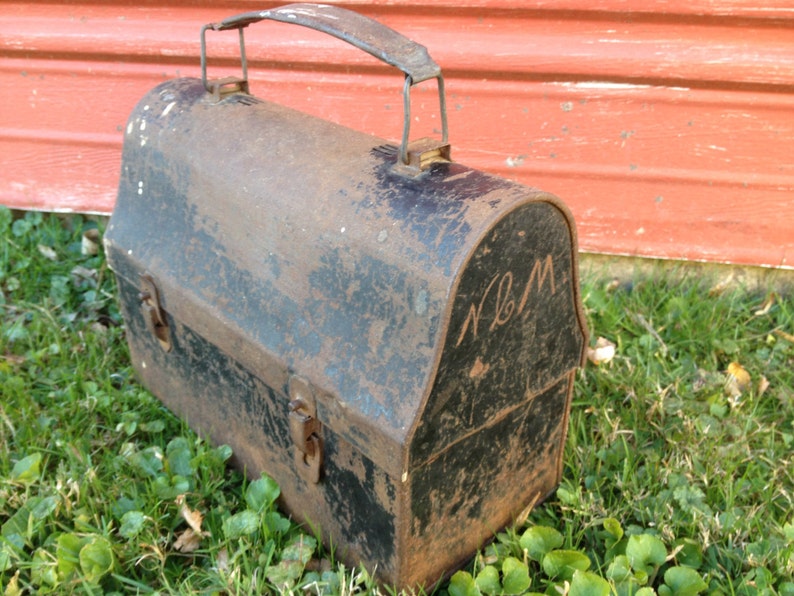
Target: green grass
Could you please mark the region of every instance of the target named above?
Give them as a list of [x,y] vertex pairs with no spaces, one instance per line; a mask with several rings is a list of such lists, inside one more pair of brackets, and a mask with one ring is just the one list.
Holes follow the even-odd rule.
[[[733,290],[711,295],[699,280],[661,273],[626,285],[596,278],[583,280],[583,295],[593,341],[601,335],[617,345],[613,361],[588,366],[577,382],[566,449],[563,481],[555,497],[535,509],[525,522],[500,534],[439,592],[452,595],[509,592],[583,595],[608,594],[794,594],[794,306],[793,298]],[[17,218],[0,206],[0,588],[5,594],[60,593],[263,593],[312,585],[311,593],[387,592],[364,569],[345,569],[316,539],[284,518],[273,505],[279,489],[266,478],[250,482],[226,466],[230,449],[205,443],[175,418],[133,380],[116,303],[114,280],[101,255],[83,255],[82,240],[97,224],[79,217],[65,219],[33,213]],[[730,385],[729,368],[740,381],[742,369],[750,375],[748,386]]]

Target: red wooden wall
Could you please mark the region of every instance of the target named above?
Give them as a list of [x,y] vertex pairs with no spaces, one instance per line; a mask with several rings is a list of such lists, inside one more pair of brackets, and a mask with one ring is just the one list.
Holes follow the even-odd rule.
[[[570,206],[578,222],[581,248],[586,251],[794,268],[794,2],[787,0],[440,0],[353,0],[339,3],[376,18],[427,46],[446,76],[454,160],[554,192]],[[258,1],[82,2],[0,2],[0,203],[21,208],[107,212],[113,208],[126,117],[144,92],[166,78],[199,75],[198,36],[201,25],[241,12],[284,4]],[[265,22],[248,29],[252,93],[393,140],[400,134],[401,75],[342,42],[300,27]],[[208,33],[212,76],[234,72],[235,33]],[[430,82],[415,89],[416,134],[431,133],[437,123],[435,88]]]

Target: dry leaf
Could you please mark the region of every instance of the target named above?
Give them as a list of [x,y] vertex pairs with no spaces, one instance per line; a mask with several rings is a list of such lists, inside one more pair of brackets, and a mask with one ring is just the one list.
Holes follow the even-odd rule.
[[499,560],[499,555],[496,550],[489,549],[485,549],[481,554],[481,561],[483,565],[492,565],[496,564]]
[[83,234],[81,244],[81,254],[88,256],[94,256],[98,254],[99,247],[98,243],[99,239],[99,231],[96,229],[90,229]]
[[99,335],[103,334],[108,331],[108,327],[100,322],[96,321],[90,324],[90,329]]
[[202,536],[210,535],[208,534],[210,533],[202,531],[201,526],[203,519],[203,515],[197,510],[191,510],[184,501],[184,498],[181,494],[182,499],[177,498],[178,504],[181,504],[181,508],[180,513],[190,527],[197,535]]
[[590,361],[597,365],[611,361],[614,357],[616,352],[616,347],[614,343],[600,336],[596,341],[595,347],[593,348],[588,347],[587,352],[587,356]]
[[726,374],[725,388],[727,392],[732,399],[737,400],[750,386],[751,382],[751,378],[748,372],[737,362],[731,362],[728,366]]
[[190,553],[195,551],[199,548],[202,536],[203,535],[197,534],[192,528],[188,528],[178,536],[173,546],[175,550],[184,553]]
[[758,383],[757,393],[759,397],[763,395],[769,387],[770,383],[766,377],[762,375]]
[[709,291],[709,296],[712,297],[722,294],[730,285],[734,278],[734,274],[732,271],[728,276],[724,278],[712,287]]
[[14,575],[5,586],[4,594],[10,596],[23,593],[19,586],[19,581],[20,571],[21,570],[17,569]]
[[777,297],[776,293],[772,292],[759,310],[756,310],[754,313],[755,316],[761,316],[766,315],[774,304]]
[[56,251],[52,248],[45,245],[39,244],[37,247],[39,251],[43,256],[49,260],[53,261],[57,261],[58,257]]
[[7,353],[0,356],[0,358],[12,365],[18,365],[23,364],[27,359],[23,356]]
[[539,500],[540,494],[536,493],[532,500],[516,518],[514,524],[518,526],[523,526],[526,522],[530,514]]
[[739,387],[743,390],[748,388],[750,384],[750,374],[737,362],[731,362],[728,366],[727,370],[728,374],[736,378]]
[[211,534],[208,532],[202,531],[201,527],[203,520],[203,515],[197,510],[191,510],[186,504],[184,495],[178,495],[176,498],[176,504],[181,506],[180,513],[190,527],[180,534],[174,544],[174,549],[181,552],[186,553],[193,552],[198,549],[202,538]]
[[216,559],[216,569],[220,572],[224,573],[229,570],[228,559],[228,551],[224,546],[218,553]]
[[794,335],[790,334],[779,329],[776,329],[772,332],[779,337],[788,341],[794,343]]

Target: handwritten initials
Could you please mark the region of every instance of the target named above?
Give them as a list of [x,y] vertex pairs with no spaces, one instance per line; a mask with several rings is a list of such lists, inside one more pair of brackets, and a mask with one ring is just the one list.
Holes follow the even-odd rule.
[[488,328],[489,332],[508,323],[515,317],[520,316],[524,312],[534,281],[537,292],[541,292],[548,276],[549,282],[549,289],[553,296],[556,292],[553,261],[550,254],[543,259],[536,259],[517,305],[513,297],[514,273],[510,271],[495,275],[481,296],[478,302],[474,301],[470,304],[468,313],[457,341],[456,347],[462,343],[470,328],[473,339],[477,340],[480,329],[479,325],[481,320],[486,301],[496,286],[496,296],[493,302],[491,322]]

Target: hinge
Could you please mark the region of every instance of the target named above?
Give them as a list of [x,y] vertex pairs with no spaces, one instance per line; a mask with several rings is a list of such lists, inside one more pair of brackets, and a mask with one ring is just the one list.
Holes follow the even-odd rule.
[[313,390],[306,380],[297,376],[292,376],[289,382],[289,424],[290,434],[294,447],[294,460],[298,473],[310,482],[316,483],[320,482],[323,460],[323,444],[321,436],[322,426],[316,415],[316,404]]
[[148,273],[140,274],[141,291],[139,294],[139,298],[144,319],[148,330],[157,340],[159,344],[164,351],[168,352],[172,349],[171,336],[166,314],[162,306],[158,289],[153,277]]

